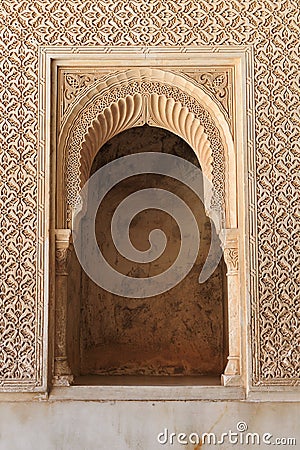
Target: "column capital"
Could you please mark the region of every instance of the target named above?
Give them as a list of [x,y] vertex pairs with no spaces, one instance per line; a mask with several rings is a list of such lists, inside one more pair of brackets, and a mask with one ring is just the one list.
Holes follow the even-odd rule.
[[71,229],[55,229],[55,251],[56,273],[58,275],[67,275],[67,272],[70,254],[71,233]]
[[68,248],[71,242],[71,230],[69,229],[55,229],[55,240],[56,248]]
[[222,238],[222,246],[224,255],[224,259],[227,266],[228,271],[227,275],[234,275],[238,273],[238,258],[239,254],[238,249],[239,244],[238,239],[238,228],[233,228],[231,229],[224,229],[222,232],[223,237]]
[[239,238],[239,232],[238,228],[226,228],[228,229],[223,229],[221,233],[221,244],[224,251],[227,248],[238,248]]

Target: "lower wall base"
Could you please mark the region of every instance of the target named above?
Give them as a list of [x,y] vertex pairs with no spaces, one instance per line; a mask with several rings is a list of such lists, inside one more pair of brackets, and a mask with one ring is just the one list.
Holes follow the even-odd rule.
[[[178,449],[199,450],[201,446],[196,439],[203,437],[203,433],[215,433],[217,445],[209,445],[207,440],[211,439],[213,444],[213,436],[204,438],[204,448],[238,449],[249,448],[257,449],[275,447],[300,449],[300,434],[299,423],[300,403],[251,403],[230,401],[216,402],[195,401],[137,402],[54,401],[48,402],[0,403],[0,450],[7,450],[115,450],[139,450]],[[252,433],[259,433],[260,445],[257,439]],[[296,438],[296,446],[292,441],[288,442],[288,438]],[[282,439],[279,445],[275,445],[276,438]],[[231,433],[231,437],[221,435],[225,433]],[[250,443],[256,438],[254,446]],[[249,444],[242,444],[248,439]]]

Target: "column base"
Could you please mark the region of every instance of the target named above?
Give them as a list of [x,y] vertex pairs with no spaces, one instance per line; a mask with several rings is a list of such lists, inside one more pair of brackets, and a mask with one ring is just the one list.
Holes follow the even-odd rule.
[[74,382],[74,376],[72,375],[57,375],[53,377],[52,381],[52,385],[55,386],[71,386]]
[[55,357],[54,371],[55,375],[53,376],[52,383],[53,386],[68,386],[72,385],[74,381],[74,377],[70,368],[66,357],[57,357],[56,359]]
[[221,381],[223,386],[241,386],[240,362],[240,358],[237,356],[230,356],[229,355],[227,364],[224,373],[221,377]]

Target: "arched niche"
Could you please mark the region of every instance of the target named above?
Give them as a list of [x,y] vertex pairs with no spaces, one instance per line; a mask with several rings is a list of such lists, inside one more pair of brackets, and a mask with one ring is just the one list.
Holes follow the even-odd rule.
[[[213,236],[211,222],[205,214],[203,204],[188,186],[172,178],[151,173],[143,173],[123,180],[108,192],[97,212],[95,223],[95,233],[100,249],[109,265],[120,273],[134,277],[151,279],[155,274],[162,273],[174,264],[182,243],[178,223],[167,213],[158,209],[148,209],[136,214],[130,225],[131,243],[138,249],[147,249],[150,230],[158,229],[164,232],[167,239],[166,248],[160,256],[144,264],[122,256],[113,243],[111,235],[111,220],[117,206],[132,194],[151,188],[164,190],[180,198],[193,212],[201,238],[197,256],[190,271],[177,285],[159,294],[142,298],[118,295],[96,284],[83,270],[81,276],[80,303],[80,365],[78,382],[82,382],[90,376],[95,380],[105,377],[125,376],[125,380],[138,374],[164,382],[168,376],[178,379],[187,377],[208,378],[217,383],[225,367],[228,350],[226,269],[223,259],[204,283],[199,283],[198,278],[208,256],[211,240]],[[155,151],[159,156],[170,155],[181,158],[199,168],[197,156],[188,144],[176,135],[165,129],[145,125],[128,129],[116,135],[100,148],[92,164],[91,176],[100,169],[124,156],[147,153]],[[67,316],[72,316],[72,309]]]
[[227,270],[228,302],[229,351],[228,362],[222,378],[223,385],[241,385],[240,322],[239,276],[238,271],[237,189],[236,174],[236,157],[233,139],[228,123],[217,104],[195,81],[184,75],[165,70],[150,68],[136,68],[110,74],[103,78],[79,99],[64,122],[59,138],[57,155],[56,236],[56,277],[59,290],[56,294],[57,309],[56,320],[56,346],[54,383],[59,384],[68,384],[72,378],[67,362],[66,347],[66,309],[67,257],[70,252],[72,215],[75,208],[80,190],[88,178],[93,160],[99,149],[112,137],[124,130],[146,124],[166,129],[183,138],[194,150],[206,179],[213,185],[213,191],[204,184],[204,201],[206,213],[214,222],[222,243]]

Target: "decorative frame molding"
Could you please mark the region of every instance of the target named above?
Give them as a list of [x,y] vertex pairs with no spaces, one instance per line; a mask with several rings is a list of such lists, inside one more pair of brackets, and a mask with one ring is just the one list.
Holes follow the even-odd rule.
[[[59,134],[57,152],[57,211],[62,211],[64,216],[57,218],[59,227],[69,228],[80,190],[88,179],[93,160],[104,143],[123,130],[145,124],[167,129],[185,139],[193,149],[198,159],[204,174],[204,200],[206,213],[215,223],[215,227],[226,250],[228,245],[227,234],[234,234],[237,245],[239,239],[237,225],[238,221],[236,207],[237,202],[236,171],[236,158],[233,138],[226,119],[214,101],[204,93],[200,86],[180,73],[149,67],[143,67],[113,72],[87,91],[84,96],[78,95]],[[233,277],[228,265],[228,294],[229,302],[228,311],[230,328],[229,333],[229,352],[228,363],[222,378],[223,384],[241,386],[241,331],[239,316],[240,312],[239,277]],[[56,298],[61,299],[60,288],[56,294]],[[212,194],[209,184],[214,186]]]
[[[53,214],[57,207],[53,190],[55,183],[55,175],[58,162],[55,156],[58,143],[57,114],[57,99],[54,93],[58,91],[58,72],[61,67],[94,68],[99,67],[114,71],[128,66],[141,68],[146,67],[171,69],[178,68],[182,71],[191,67],[211,67],[219,69],[225,66],[232,68],[234,74],[233,81],[233,95],[236,115],[239,119],[239,123],[233,122],[234,145],[237,159],[237,164],[245,174],[237,179],[238,189],[241,200],[237,206],[240,219],[240,230],[246,230],[243,213],[247,194],[244,189],[244,176],[246,182],[246,159],[245,150],[247,146],[247,135],[249,126],[253,129],[253,95],[250,75],[252,56],[252,51],[251,47],[228,46],[224,48],[216,47],[196,47],[182,48],[113,47],[73,48],[46,47],[40,49],[40,102],[41,120],[40,126],[41,138],[41,163],[46,167],[51,167],[51,174],[48,170],[46,179],[42,179],[44,186],[52,185],[52,193],[48,191],[40,203],[53,212],[48,217],[48,223],[52,231],[48,237],[50,241],[50,248],[54,247],[55,236],[55,230],[60,230],[63,219],[62,211],[57,211],[55,222]],[[242,316],[246,317],[249,313],[246,299],[247,283],[245,265],[247,251],[246,242],[243,235],[238,238],[241,242],[239,249],[239,258],[242,262],[240,276],[244,281],[238,295],[244,299],[241,309]],[[48,246],[44,246],[43,251],[44,258],[38,258],[42,262],[47,262],[48,256],[49,266],[40,266],[38,274],[45,273],[44,281],[49,282],[48,273],[52,278],[55,271],[55,256]],[[250,384],[246,376],[249,372],[246,355],[249,350],[249,342],[244,328],[241,345],[243,358],[241,362],[243,368],[244,378],[237,384],[246,386]],[[49,319],[48,312],[49,300],[53,309],[53,301],[55,294],[53,287],[45,302],[45,324]],[[49,335],[50,346],[47,353],[50,358],[50,365],[47,372],[51,374],[53,370],[53,343],[53,335]],[[229,388],[218,388],[220,398],[231,398],[233,389],[241,389],[233,387]],[[40,240],[46,243],[45,236],[46,225],[41,231]],[[203,398],[205,387],[199,385],[199,398]],[[60,387],[54,389],[70,389]],[[51,81],[51,94],[49,89]]]

